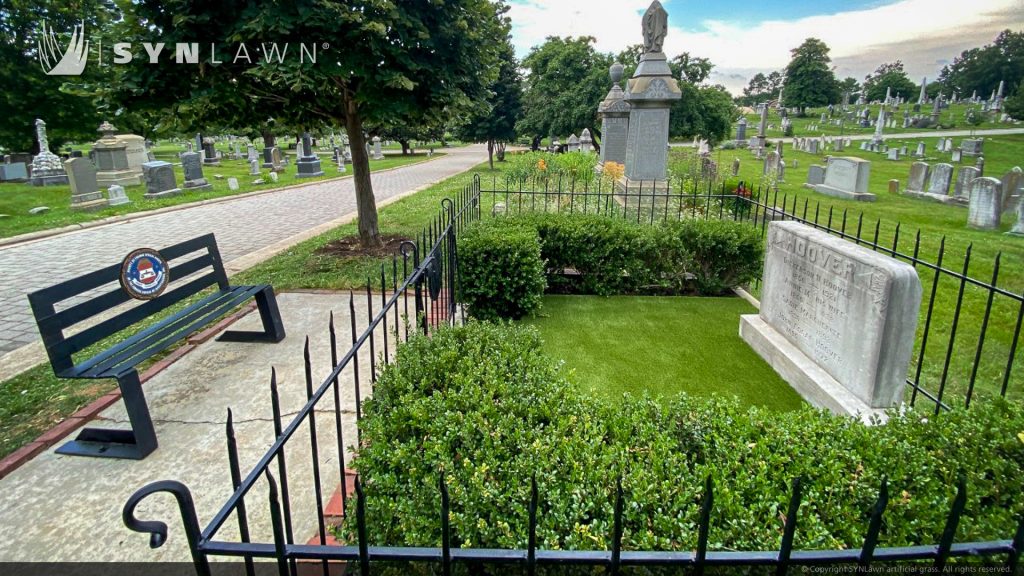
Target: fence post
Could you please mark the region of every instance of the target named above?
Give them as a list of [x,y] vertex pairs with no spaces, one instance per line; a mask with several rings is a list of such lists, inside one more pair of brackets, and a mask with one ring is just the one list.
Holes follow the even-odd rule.
[[798,510],[801,502],[802,490],[802,481],[799,476],[792,482],[792,495],[790,500],[786,517],[783,536],[779,554],[777,568],[776,572],[777,576],[784,576],[787,572],[794,539],[797,523]]
[[698,529],[698,546],[695,557],[695,576],[702,576],[704,571],[709,536],[710,520],[710,515],[713,505],[713,482],[710,473],[705,481],[705,492],[702,501]]
[[442,572],[443,576],[450,576],[451,572],[451,563],[450,522],[449,513],[450,507],[448,490],[445,482],[443,469],[439,476],[439,487],[441,498],[441,516],[442,538]]
[[936,558],[934,566],[937,572],[943,572],[952,546],[954,542],[958,525],[966,504],[966,478],[962,472],[958,478],[957,491],[945,527],[938,546]]
[[887,478],[883,478],[878,498],[874,507],[867,532],[861,552],[858,563],[864,572],[869,566],[873,558],[881,527],[883,514],[888,504],[888,489]]

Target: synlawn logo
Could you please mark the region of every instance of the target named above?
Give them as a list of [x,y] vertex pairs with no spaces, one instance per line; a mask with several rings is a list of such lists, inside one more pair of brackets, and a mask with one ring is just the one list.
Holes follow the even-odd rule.
[[[233,64],[244,63],[251,65],[259,64],[261,59],[267,63],[282,63],[290,56],[299,59],[300,63],[317,64],[318,49],[325,50],[329,49],[328,43],[299,43],[296,51],[290,43],[264,42],[250,46],[243,42],[236,44],[233,50],[219,50],[217,43],[209,43],[208,58],[203,58],[206,46],[196,42],[188,43],[175,43],[173,48],[166,51],[168,59],[173,52],[173,61],[178,64],[198,64],[202,61],[222,65],[226,60]],[[46,74],[53,76],[74,76],[81,75],[87,63],[89,54],[89,43],[85,37],[84,22],[75,27],[66,48],[58,39],[52,28],[48,28],[44,21],[41,38],[37,43],[39,63]],[[136,58],[132,43],[118,42],[112,45],[113,64],[128,64]],[[148,64],[157,64],[167,45],[162,42],[143,42],[144,53],[138,55],[148,59]],[[106,66],[101,42],[95,50],[97,64]]]

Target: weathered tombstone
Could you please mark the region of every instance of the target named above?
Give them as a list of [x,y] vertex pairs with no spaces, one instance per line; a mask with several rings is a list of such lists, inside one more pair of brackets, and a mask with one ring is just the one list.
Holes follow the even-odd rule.
[[324,175],[319,158],[313,150],[310,133],[306,132],[302,134],[301,147],[296,165],[297,169],[296,177],[301,178],[315,177]]
[[239,190],[239,183],[237,178],[232,177],[227,179],[228,186],[229,190],[235,191]]
[[960,163],[962,160],[962,150],[958,148],[952,151],[951,162],[954,163]]
[[1007,233],[1016,236],[1024,236],[1024,201],[1018,201],[1016,209],[1017,221],[1013,228]]
[[860,150],[864,150],[864,151],[868,150],[868,142],[864,141],[862,141],[860,145]]
[[910,194],[921,194],[925,193],[930,172],[930,168],[928,164],[923,162],[914,162],[911,167],[906,187],[906,192]]
[[875,201],[875,195],[867,192],[870,174],[870,161],[852,157],[830,157],[827,162],[825,179],[824,183],[812,186],[815,191],[831,196],[847,199],[862,201]]
[[736,134],[736,140],[737,146],[741,147],[746,145],[746,141],[747,121],[746,117],[741,117],[737,125]]
[[807,141],[807,152],[811,154],[819,154],[819,141],[816,139],[811,139]]
[[260,174],[260,168],[259,163],[257,159],[254,158],[249,161],[250,170],[248,175],[257,176]]
[[780,154],[774,150],[767,154],[763,164],[763,170],[762,174],[767,176],[772,175],[777,175],[780,158]]
[[581,134],[580,139],[580,151],[587,154],[591,153],[593,150],[593,139],[590,132],[588,128],[584,128]]
[[1015,210],[1018,203],[1020,203],[1022,195],[1024,195],[1024,174],[1020,167],[1014,167],[1003,175],[1001,180],[1003,200],[1003,212],[1007,213]]
[[980,172],[975,168],[970,166],[965,166],[960,168],[955,179],[953,195],[957,200],[966,203],[968,202],[971,188],[971,183],[977,178],[981,176]]
[[15,162],[2,165],[2,180],[8,182],[23,182],[28,180],[27,164],[23,162]]
[[928,189],[925,191],[930,194],[936,194],[940,196],[949,196],[950,189],[953,173],[953,168],[952,164],[940,163],[932,166]]
[[923,141],[919,141],[914,156],[920,158],[924,157],[926,155],[925,144]]
[[268,168],[272,169],[275,167],[273,159],[273,150],[276,146],[276,137],[268,131],[264,131],[262,135],[263,141],[264,143],[262,168]]
[[891,194],[899,194],[899,179],[890,179],[888,183],[888,192]]
[[623,65],[617,62],[609,68],[609,74],[612,81],[612,87],[598,108],[598,114],[602,122],[600,160],[602,164],[607,161],[624,164],[625,158],[630,106],[624,99],[624,93],[620,86],[623,70]]
[[775,222],[769,224],[759,314],[741,316],[740,336],[809,402],[837,413],[867,417],[900,404],[913,349],[922,289],[916,270],[908,264],[794,221]]
[[978,176],[984,176],[984,171],[985,161],[983,156],[979,156],[976,161],[975,166],[979,173]]
[[246,158],[247,162],[251,162],[253,160],[258,160],[258,155],[255,147],[250,143],[247,147],[247,156]]
[[898,161],[900,158],[899,153],[899,149],[893,148],[888,150],[887,155],[888,160]]
[[812,164],[809,168],[806,184],[808,187],[812,187],[824,183],[826,170],[824,166]]
[[177,185],[173,167],[170,163],[163,161],[156,161],[143,164],[143,173],[147,191],[143,196],[148,199],[162,198],[180,194],[182,191]]
[[653,190],[660,185],[667,185],[667,150],[670,120],[670,110],[672,103],[682,97],[682,92],[668,65],[667,57],[661,49],[668,30],[668,16],[661,4],[655,0],[644,14],[642,21],[642,28],[644,36],[644,50],[633,77],[628,84],[624,100],[631,104],[628,129],[625,165],[625,181],[644,182],[647,190]]
[[107,189],[108,199],[107,201],[110,206],[116,206],[130,203],[130,200],[127,195],[123,186],[117,185],[112,185]]
[[731,175],[733,176],[737,176],[740,170],[740,159],[738,158],[734,158],[732,165]]
[[943,147],[943,151],[946,152],[951,152],[953,149],[953,142],[952,138],[946,138],[944,141]]
[[183,187],[187,189],[198,191],[208,190],[213,187],[204,176],[199,154],[195,153],[185,153],[181,157],[184,180]]
[[46,123],[38,118],[35,122],[37,140],[41,152],[32,158],[31,177],[31,185],[39,186],[68,184],[68,178],[64,170],[61,159],[50,151],[48,147],[48,139],[46,133]]
[[568,152],[578,152],[580,149],[580,142],[579,138],[575,134],[571,134],[568,140]]
[[147,148],[146,141],[142,136],[131,134],[119,134],[112,137],[117,142],[124,145],[125,153],[128,169],[134,173],[136,178],[134,184],[141,184],[142,172],[142,164],[152,160],[151,153]]
[[202,148],[206,156],[202,159],[202,163],[209,166],[220,166],[220,159],[215,147],[215,139],[208,137],[202,139]]
[[106,206],[102,191],[98,189],[96,174],[96,170],[91,161],[85,158],[80,157],[70,159],[64,162],[64,169],[68,177],[71,190],[71,210],[87,211],[100,209]]
[[374,136],[372,140],[373,149],[372,150],[372,156],[373,160],[380,160],[384,159],[384,157],[381,146],[381,140],[379,136]]
[[780,158],[778,163],[777,174],[777,181],[781,183],[785,183],[785,176],[786,162]]
[[279,177],[278,172],[274,171],[271,171],[269,175],[271,181],[275,183],[277,183],[279,179]]
[[[271,169],[273,173],[283,172],[285,168],[284,167],[283,155],[279,147],[275,146],[272,148],[271,155],[272,160],[271,164],[272,168]],[[274,178],[275,183],[277,178]]]
[[999,228],[1002,214],[1001,182],[995,178],[987,177],[980,177],[973,180],[971,184],[968,218],[968,227],[983,230],[993,230]]

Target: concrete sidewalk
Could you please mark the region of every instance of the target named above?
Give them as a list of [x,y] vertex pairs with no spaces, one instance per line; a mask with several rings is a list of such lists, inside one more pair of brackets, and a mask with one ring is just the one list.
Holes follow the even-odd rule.
[[[157,432],[160,447],[142,462],[56,455],[50,448],[0,481],[0,562],[27,561],[191,561],[175,499],[165,494],[152,496],[136,509],[138,519],[163,521],[169,525],[168,541],[161,549],[150,549],[148,535],[131,532],[121,522],[121,510],[128,497],[143,485],[160,480],[180,480],[192,490],[201,527],[205,527],[232,492],[226,450],[225,425],[228,408],[232,409],[243,479],[274,441],[269,383],[272,365],[276,370],[285,427],[306,401],[303,348],[309,334],[314,390],[331,370],[328,326],[329,314],[334,311],[340,356],[348,350],[352,340],[348,294],[283,293],[277,296],[288,337],[279,344],[245,344],[208,341],[144,384],[144,390]],[[304,422],[286,446],[295,541],[305,543],[317,529],[309,425]],[[329,391],[315,413],[324,504],[340,483],[333,392]],[[272,542],[266,481],[260,478],[246,499],[253,541]],[[339,380],[346,463],[351,460],[351,446],[355,444],[355,397],[352,369],[346,369]],[[98,427],[128,427],[121,401],[102,412]],[[369,346],[358,357],[362,399],[370,395],[370,363]],[[358,333],[369,323],[365,292],[354,299]],[[239,542],[237,519],[232,514],[215,539]],[[252,330],[260,327],[258,314],[251,313],[234,324],[231,329]],[[382,326],[375,331],[379,369],[384,331]],[[380,294],[375,294],[372,310],[380,310]],[[391,334],[389,353],[394,354],[395,339]],[[388,320],[389,332],[394,330],[392,315]],[[271,473],[279,480],[276,464]]]

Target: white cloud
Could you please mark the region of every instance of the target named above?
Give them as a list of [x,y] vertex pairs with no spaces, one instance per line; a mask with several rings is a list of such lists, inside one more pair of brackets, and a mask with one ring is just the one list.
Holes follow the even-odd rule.
[[[891,4],[867,9],[813,16],[789,21],[764,21],[748,28],[728,20],[704,21],[699,32],[687,22],[684,3],[677,2],[668,8],[670,28],[664,49],[670,56],[686,51],[709,59],[717,66],[711,81],[723,83],[736,93],[743,87],[751,74],[783,68],[788,63],[791,51],[809,37],[819,38],[829,46],[837,74],[861,79],[882,62],[901,59],[915,82],[922,76],[934,77],[944,60],[950,60],[964,49],[991,42],[999,31],[1006,28],[1017,30],[1024,28],[1024,0],[902,0]],[[520,56],[549,36],[595,36],[599,51],[617,52],[629,45],[642,42],[640,17],[650,0],[523,0],[512,4],[513,34]]]

